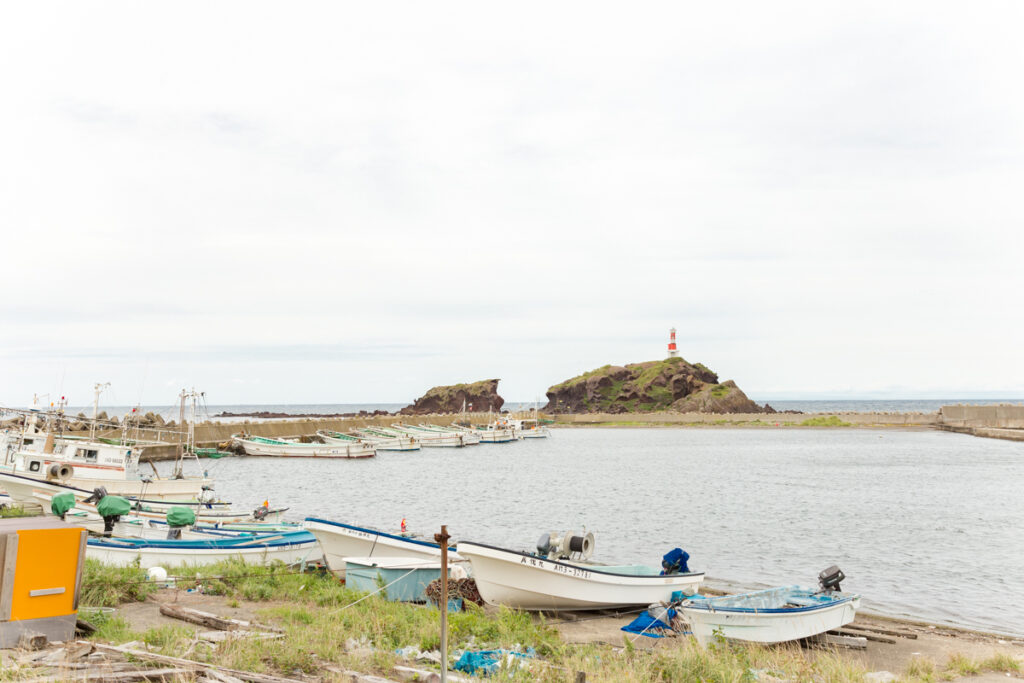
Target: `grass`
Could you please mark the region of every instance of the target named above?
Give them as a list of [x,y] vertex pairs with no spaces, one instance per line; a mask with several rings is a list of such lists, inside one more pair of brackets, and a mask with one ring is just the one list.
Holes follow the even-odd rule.
[[853,426],[852,423],[846,422],[836,416],[832,415],[825,417],[824,416],[805,419],[799,423],[800,426],[817,427],[848,427]]
[[94,607],[113,607],[126,602],[144,601],[148,596],[156,591],[156,585],[147,581],[146,571],[136,567],[115,567],[87,558],[85,563],[82,581],[82,591],[80,599],[82,605]]
[[949,656],[944,667],[940,669],[935,662],[929,659],[918,657],[911,660],[907,666],[903,680],[914,683],[935,683],[939,681],[949,681],[957,678],[974,676],[987,671],[997,672],[1010,674],[1019,673],[1024,669],[1019,660],[1006,653],[995,653],[984,659],[977,659],[969,657],[961,653],[956,653]]
[[710,393],[713,398],[722,398],[726,396],[731,392],[731,388],[722,384],[716,384],[711,387]]
[[25,510],[24,506],[16,505],[0,508],[0,518],[17,518],[38,516],[41,513],[37,510]]

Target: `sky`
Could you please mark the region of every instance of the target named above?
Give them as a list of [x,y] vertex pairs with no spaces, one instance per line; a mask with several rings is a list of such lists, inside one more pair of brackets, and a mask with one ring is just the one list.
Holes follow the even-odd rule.
[[405,402],[435,385],[498,377],[506,400],[542,400],[547,387],[597,366],[663,358],[670,326],[678,328],[680,354],[734,380],[753,398],[1024,396],[1022,227],[1024,216],[1024,42],[1020,38],[1024,4],[1012,2],[477,3],[66,2],[4,3],[0,20],[0,404],[26,405],[33,393],[67,396],[72,405],[90,403],[94,382],[112,382],[104,402],[170,404],[184,386],[204,390],[209,404]]

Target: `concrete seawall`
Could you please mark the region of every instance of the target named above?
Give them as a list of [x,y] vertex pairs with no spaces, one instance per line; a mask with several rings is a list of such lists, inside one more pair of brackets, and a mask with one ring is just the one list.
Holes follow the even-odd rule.
[[1024,441],[1024,405],[1000,405],[982,406],[956,405],[954,406],[943,406],[939,412],[936,426],[941,429],[984,437],[1020,441]]

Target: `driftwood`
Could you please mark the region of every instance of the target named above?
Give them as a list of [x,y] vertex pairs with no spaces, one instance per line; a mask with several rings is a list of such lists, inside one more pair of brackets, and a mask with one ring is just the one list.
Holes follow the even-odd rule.
[[806,640],[816,644],[844,646],[854,649],[867,649],[867,640],[862,637],[853,637],[829,634],[829,633],[812,636]]
[[873,626],[866,626],[852,623],[842,627],[847,629],[877,633],[885,635],[914,639],[918,639],[918,634],[908,631],[897,630],[881,628]]
[[871,633],[850,630],[843,628],[830,630],[828,633],[836,635],[853,637],[858,638],[863,638],[869,641],[878,642],[888,644],[895,644],[896,640],[892,638]]
[[252,683],[305,683],[299,680],[251,672],[240,671],[201,662],[158,654],[145,651],[96,643],[95,647],[99,650],[127,655],[140,659],[178,666],[184,666],[203,671],[216,671]]
[[221,617],[211,613],[175,605],[160,603],[160,611],[163,615],[217,630],[228,631],[238,629],[257,630],[283,633],[282,629],[274,627],[236,619]]
[[38,678],[28,679],[28,683],[54,683],[60,681],[103,681],[125,683],[136,681],[152,680],[169,681],[175,680],[184,675],[193,673],[194,669],[174,668],[165,668],[128,671],[123,672],[87,671],[76,675],[60,674]]
[[286,637],[282,634],[276,633],[267,633],[256,631],[239,630],[229,631],[210,631],[197,633],[197,637],[201,640],[209,642],[222,642],[231,638],[277,639]]

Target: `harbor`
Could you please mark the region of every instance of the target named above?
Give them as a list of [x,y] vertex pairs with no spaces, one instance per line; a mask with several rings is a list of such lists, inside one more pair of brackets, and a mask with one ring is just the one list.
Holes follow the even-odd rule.
[[[535,417],[427,416],[405,423],[390,417],[190,424],[176,446],[178,456],[151,464],[148,478],[128,455],[122,466],[127,481],[195,483],[197,507],[175,488],[152,500],[154,488],[103,493],[75,475],[75,459],[91,452],[89,439],[50,433],[59,417],[43,413],[8,451],[8,513],[41,515],[89,530],[85,585],[119,567],[151,600],[84,606],[102,623],[123,633],[110,644],[154,657],[176,657],[187,643],[214,636],[182,623],[180,608],[264,625],[263,637],[285,644],[304,637],[304,622],[279,621],[283,603],[319,622],[331,613],[283,590],[277,571],[320,585],[342,609],[347,603],[401,620],[393,601],[412,601],[408,609],[432,612],[427,596],[442,575],[462,592],[449,606],[455,626],[470,617],[500,624],[518,612],[529,618],[514,642],[484,640],[458,627],[451,648],[422,661],[420,642],[397,642],[384,660],[374,635],[352,633],[331,647],[332,660],[308,660],[299,668],[319,677],[339,670],[357,676],[429,675],[442,655],[454,667],[477,651],[506,650],[512,669],[533,680],[551,680],[551,667],[572,666],[588,680],[617,680],[622,671],[565,660],[568,651],[650,651],[651,662],[691,657],[720,638],[762,648],[780,642],[814,644],[850,671],[948,669],[953,661],[1013,674],[1024,643],[1019,609],[1024,576],[1012,554],[1021,510],[1018,492],[1024,478],[1015,444],[916,425],[866,423],[855,427],[747,428],[714,424],[613,429]],[[231,428],[234,447],[214,457],[194,457],[200,433]],[[754,622],[735,632],[728,623],[701,627],[702,614],[740,617],[749,603]],[[264,664],[227,675],[287,677],[288,671]],[[975,506],[934,504],[981,489]],[[251,435],[260,425],[302,431],[268,438]],[[228,634],[199,647],[211,656],[233,639]],[[451,549],[441,549],[434,534],[441,527],[451,534]],[[100,444],[115,454],[131,450],[104,436]],[[71,447],[69,474],[52,465]],[[659,604],[673,617],[642,621]],[[956,538],[957,561],[948,562],[949,537]],[[885,524],[895,514],[906,518],[900,528]],[[275,608],[264,606],[258,595],[274,596]],[[29,465],[44,455],[36,480]],[[732,668],[735,652],[716,665]]]

